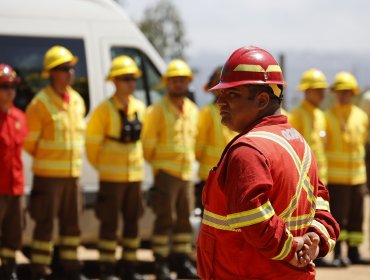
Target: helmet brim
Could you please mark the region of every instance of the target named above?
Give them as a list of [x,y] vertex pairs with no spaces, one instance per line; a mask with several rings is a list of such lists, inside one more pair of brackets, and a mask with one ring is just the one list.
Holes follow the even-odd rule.
[[244,81],[238,81],[225,83],[221,82],[215,86],[208,90],[211,91],[215,91],[222,90],[230,88],[235,87],[242,85],[265,85],[274,84],[281,85],[284,87],[287,85],[284,83],[278,82],[274,83],[272,82],[268,83],[261,81],[262,82],[254,81],[242,80]]

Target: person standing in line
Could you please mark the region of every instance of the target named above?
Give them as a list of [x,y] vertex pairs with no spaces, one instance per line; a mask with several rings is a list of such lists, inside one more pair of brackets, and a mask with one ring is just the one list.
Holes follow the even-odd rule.
[[0,259],[1,263],[0,272],[0,279],[18,280],[16,268],[16,251],[21,249],[22,241],[22,211],[22,196],[24,193],[24,178],[22,156],[22,148],[24,140],[27,134],[26,118],[23,112],[12,105],[16,95],[16,86],[20,83],[20,79],[9,65],[4,64],[0,64]]
[[253,46],[241,47],[233,52],[223,67],[219,84],[210,90],[219,92],[218,104],[222,123],[232,130],[239,133],[226,147],[217,165],[210,172],[203,194],[204,213],[197,245],[197,265],[199,276],[204,279],[315,279],[315,269],[312,263],[315,258],[326,256],[334,247],[340,228],[330,213],[328,191],[319,179],[316,161],[310,148],[302,136],[287,121],[287,117],[280,114],[280,108],[283,97],[283,88],[285,84],[281,69],[274,57],[266,50]]
[[128,56],[123,55],[114,58],[107,79],[113,83],[115,87],[114,95],[101,103],[93,112],[87,126],[86,149],[88,160],[99,172],[100,185],[96,210],[96,215],[100,222],[98,247],[100,254],[99,260],[101,273],[101,279],[111,280],[118,279],[115,275],[116,261],[115,253],[117,246],[117,236],[118,222],[121,214],[123,218],[122,243],[123,247],[122,260],[119,276],[126,280],[144,279],[136,271],[136,252],[140,244],[140,240],[138,236],[138,223],[143,211],[141,184],[144,177],[144,160],[140,135],[145,109],[145,104],[133,96],[137,79],[141,76],[141,72],[134,61]]
[[324,184],[327,184],[327,162],[325,154],[325,150],[326,122],[324,112],[320,110],[320,106],[324,98],[325,92],[328,88],[328,84],[325,76],[323,72],[317,69],[310,69],[303,73],[300,83],[296,91],[304,91],[304,98],[300,105],[291,111],[288,118],[289,123],[299,132],[300,132],[311,148],[316,158],[318,166],[320,179]]
[[[364,236],[362,228],[363,224],[364,200],[366,192],[366,185],[365,150],[364,146],[368,135],[369,125],[369,121],[365,112],[352,103],[353,97],[360,93],[356,78],[350,72],[340,72],[336,74],[334,82],[331,88],[336,100],[335,104],[325,112],[327,123],[327,135],[326,152],[328,163],[328,187],[331,198],[331,208],[333,215],[337,220],[341,228],[340,238],[334,251],[334,262],[338,263],[343,266],[350,264],[370,264],[370,260],[361,258],[358,247],[363,241]],[[342,251],[342,241],[347,242],[348,246],[347,254],[348,258],[344,257]]]
[[[200,209],[200,215],[203,215],[202,192],[210,170],[218,161],[225,147],[237,134],[221,124],[221,119],[216,103],[218,96],[218,92],[212,93],[214,96],[214,100],[200,110],[199,116],[198,131],[196,139],[196,159],[199,163],[198,175],[201,181],[196,184],[195,189],[196,208]],[[204,91],[207,92],[214,86],[219,83],[222,67],[217,67],[210,76],[208,81],[204,86]]]
[[[367,115],[370,120],[370,90],[366,90],[368,91],[365,91],[361,99],[359,106]],[[370,178],[370,134],[369,132],[368,137],[365,146],[365,161],[367,178],[368,178]],[[367,193],[370,194],[370,180],[368,179],[367,182]]]
[[59,240],[60,248],[59,261],[67,279],[86,279],[80,272],[80,265],[77,254],[77,249],[80,243],[80,235],[79,216],[82,207],[80,189],[78,182],[81,171],[85,129],[85,104],[79,93],[71,88],[74,76],[74,67],[78,59],[67,48],[60,46],[53,46],[45,53],[43,77],[50,77],[50,84],[39,92],[30,103],[26,111],[29,133],[24,144],[24,148],[33,158],[33,179],[29,210],[30,216],[36,222],[31,249],[31,266],[33,279],[42,279],[52,273],[50,266],[52,259],[53,245],[52,238],[54,218],[58,218],[59,224]]
[[[175,268],[179,278],[196,278],[197,276],[195,268],[192,263],[190,257],[192,253],[192,229],[189,221],[190,213],[190,193],[192,189],[193,167],[195,160],[195,139],[197,131],[198,115],[198,110],[195,104],[185,97],[193,76],[189,67],[183,60],[175,59],[169,63],[166,73],[163,78],[168,92],[160,102],[149,107],[144,120],[142,137],[144,152],[144,158],[151,164],[154,175],[154,186],[150,192],[150,205],[156,217],[154,227],[154,231],[152,239],[153,252],[156,260],[155,269],[157,280],[167,280],[171,279],[169,267],[169,256],[172,251]],[[172,250],[169,242],[172,241]]]
[[[329,85],[323,72],[317,69],[308,69],[302,76],[297,91],[304,92],[304,98],[300,105],[290,112],[288,118],[289,123],[301,134],[309,145],[316,158],[320,179],[325,186],[327,183],[327,161],[325,153],[326,127],[326,121],[324,113],[320,108],[322,102]],[[340,266],[337,262],[329,262],[322,258],[315,261],[315,265],[318,267],[336,267]]]

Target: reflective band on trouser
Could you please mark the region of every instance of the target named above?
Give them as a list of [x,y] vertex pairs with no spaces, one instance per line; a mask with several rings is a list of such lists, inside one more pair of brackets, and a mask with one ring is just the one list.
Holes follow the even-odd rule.
[[78,260],[77,249],[80,243],[80,237],[78,236],[61,236],[60,239],[60,250],[59,254],[61,260],[73,261],[77,261]]
[[331,239],[331,238],[327,230],[324,225],[319,222],[315,220],[314,220],[311,225],[312,226],[316,228],[319,231],[325,236],[327,241],[329,245],[329,252],[330,252],[334,249],[336,242],[335,240]]
[[348,239],[348,231],[346,230],[341,230],[340,233],[338,240],[343,241],[347,241]]
[[80,245],[80,237],[76,236],[63,236],[61,237],[60,238],[60,245],[65,246],[71,246],[76,247]]
[[348,234],[348,242],[349,246],[356,247],[363,243],[364,237],[363,233],[361,232],[353,232],[349,231]]
[[16,255],[16,251],[12,249],[8,248],[1,248],[0,251],[0,258],[5,259],[15,259]]
[[141,238],[123,238],[122,241],[123,251],[122,255],[122,259],[128,261],[137,261],[137,257],[136,252],[140,245],[141,240],[139,239]]
[[173,250],[175,253],[182,254],[191,254],[192,250],[192,234],[188,233],[175,233],[173,236]]
[[53,244],[52,242],[39,240],[34,240],[32,243],[31,247],[32,251],[31,256],[31,263],[36,264],[46,265],[50,265],[52,260]]
[[99,260],[100,262],[115,263],[116,261],[116,255],[115,257],[116,251],[117,245],[118,245],[116,240],[112,240],[100,239],[98,242],[97,246],[100,254],[99,256]]
[[152,239],[152,243],[153,245],[152,249],[154,254],[157,255],[164,257],[166,257],[168,256],[170,252],[169,241],[169,237],[165,235],[154,235]]
[[73,249],[60,249],[59,255],[60,253],[60,259],[62,260],[73,261],[78,260],[77,249],[77,248]]

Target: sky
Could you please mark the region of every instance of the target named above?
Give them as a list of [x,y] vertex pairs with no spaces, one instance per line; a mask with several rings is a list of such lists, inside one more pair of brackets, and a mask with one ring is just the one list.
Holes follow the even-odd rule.
[[[357,0],[222,0],[172,0],[184,23],[186,35],[189,45],[185,52],[188,58],[188,63],[196,73],[193,86],[201,105],[211,99],[202,90],[202,86],[214,68],[223,64],[234,50],[242,46],[253,45],[264,48],[270,52],[277,58],[283,54],[285,61],[285,78],[288,84],[286,91],[286,106],[289,110],[298,103],[302,96],[294,91],[303,72],[313,67],[321,69],[326,75],[329,83],[333,81],[335,73],[344,70],[352,72],[358,79],[360,86],[364,89],[370,86],[370,1]],[[145,8],[155,5],[160,0],[120,0],[121,4],[129,16],[135,21],[142,19]]]

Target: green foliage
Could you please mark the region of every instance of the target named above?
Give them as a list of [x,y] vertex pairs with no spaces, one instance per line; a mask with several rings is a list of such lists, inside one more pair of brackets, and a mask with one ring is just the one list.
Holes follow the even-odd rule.
[[138,26],[157,50],[161,56],[168,60],[175,58],[180,58],[185,59],[185,48],[188,44],[188,43],[185,37],[185,29],[181,18],[175,6],[171,2],[170,0],[160,0],[153,6],[145,9],[143,19],[139,21]]

